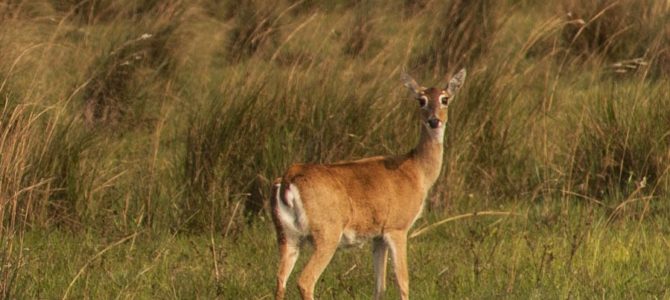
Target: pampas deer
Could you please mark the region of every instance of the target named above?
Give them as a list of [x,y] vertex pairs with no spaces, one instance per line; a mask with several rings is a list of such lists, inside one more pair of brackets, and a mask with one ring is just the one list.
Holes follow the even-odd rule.
[[467,72],[463,69],[450,79],[444,88],[424,88],[407,74],[402,75],[403,84],[414,94],[420,108],[421,131],[418,145],[407,154],[397,156],[373,157],[353,161],[330,164],[293,164],[282,177],[275,180],[271,202],[273,219],[276,227],[280,256],[279,269],[277,274],[276,299],[283,299],[288,278],[298,257],[301,244],[305,241],[312,241],[315,250],[298,278],[298,285],[302,299],[312,299],[315,284],[333,256],[338,246],[352,244],[368,239],[372,239],[375,280],[374,299],[382,299],[385,290],[387,254],[390,249],[397,284],[402,299],[408,299],[409,290],[407,258],[407,238],[409,229],[420,215],[428,192],[438,177],[442,166],[443,140],[448,108],[464,81]]

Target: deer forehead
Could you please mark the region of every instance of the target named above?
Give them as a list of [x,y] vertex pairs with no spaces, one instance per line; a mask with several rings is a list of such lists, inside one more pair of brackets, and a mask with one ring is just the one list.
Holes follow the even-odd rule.
[[442,89],[439,89],[434,87],[430,87],[423,90],[421,93],[422,96],[425,96],[434,101],[438,101],[441,96],[443,95],[447,95],[447,91]]

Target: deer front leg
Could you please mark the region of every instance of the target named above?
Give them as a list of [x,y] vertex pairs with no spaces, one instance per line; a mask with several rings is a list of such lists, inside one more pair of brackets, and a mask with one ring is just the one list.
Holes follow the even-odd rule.
[[331,232],[329,233],[313,234],[314,246],[314,252],[305,266],[298,280],[298,286],[303,300],[312,300],[315,284],[326,267],[332,258],[339,244],[340,234]]
[[401,299],[405,300],[409,300],[409,282],[407,258],[407,233],[403,231],[394,231],[386,235],[386,238],[392,253],[392,262],[393,262],[397,285],[400,291]]
[[386,271],[387,265],[388,247],[385,241],[381,238],[375,238],[373,241],[373,261],[375,276],[375,284],[374,299],[379,300],[383,299],[386,287]]

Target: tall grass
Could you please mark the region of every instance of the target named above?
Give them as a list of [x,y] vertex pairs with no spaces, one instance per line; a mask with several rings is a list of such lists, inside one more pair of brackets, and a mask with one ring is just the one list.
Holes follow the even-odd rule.
[[23,235],[26,230],[63,225],[70,227],[78,227],[85,222],[83,218],[91,213],[87,208],[88,191],[92,184],[94,170],[85,171],[81,165],[83,153],[88,146],[87,138],[67,124],[58,123],[61,113],[59,108],[41,108],[28,104],[20,104],[12,108],[9,101],[5,101],[0,120],[0,149],[2,165],[0,169],[0,215],[2,219],[0,226],[0,262],[2,260],[0,292],[5,297],[12,299],[15,287],[13,283],[24,262]]
[[582,118],[574,147],[574,165],[572,170],[573,180],[580,183],[579,187],[585,194],[599,198],[608,193],[622,193],[627,196],[642,187],[645,194],[658,195],[665,195],[668,187],[668,150],[670,146],[670,130],[658,124],[665,124],[670,118],[669,111],[657,108],[667,106],[668,91],[662,88],[658,89],[644,84],[622,84],[618,82],[609,82],[610,89],[592,94],[580,95],[578,101],[583,102],[582,111],[575,112],[575,118]]
[[[488,204],[525,199],[588,198],[600,201],[615,194],[610,206],[640,194],[654,198],[666,195],[668,188],[668,80],[663,71],[667,48],[667,7],[657,3],[561,1],[558,6],[541,7],[527,2],[502,3],[487,1],[394,1],[377,5],[349,2],[337,5],[307,1],[281,1],[272,6],[252,0],[238,5],[214,1],[185,2],[123,1],[69,2],[35,1],[4,4],[0,44],[0,94],[4,103],[2,160],[4,228],[57,227],[127,232],[138,228],[207,230],[243,229],[245,212],[263,218],[269,182],[292,162],[327,162],[408,151],[418,140],[414,106],[396,78],[406,68],[425,85],[438,85],[457,67],[467,67],[471,75],[450,112],[443,173],[430,198],[433,208],[449,211],[478,198]],[[634,76],[617,76],[616,62],[642,56]]]
[[[422,9],[423,13],[417,17],[431,21],[425,22],[426,26],[421,30],[428,34],[420,36],[416,46],[412,64],[414,68],[433,71],[434,76],[442,75],[448,71],[454,72],[460,67],[472,65],[489,50],[499,21],[498,11],[494,8],[497,4],[493,1],[457,1],[436,2],[429,4]],[[416,3],[409,7],[421,7],[421,3]]]
[[281,13],[280,8],[277,4],[269,5],[265,2],[250,0],[245,0],[238,4],[230,3],[228,9],[232,11],[234,16],[234,23],[233,27],[229,32],[225,47],[228,61],[233,63],[249,57],[261,50],[276,47],[281,33],[281,26],[280,22]]
[[[641,67],[648,70],[650,65],[655,76],[661,76],[668,73],[668,44],[670,40],[670,32],[668,32],[667,23],[670,19],[670,8],[666,3],[655,1],[597,1],[563,1],[561,4],[569,22],[564,26],[562,34],[565,46],[570,53],[584,57],[602,57],[608,63],[628,62],[625,66],[613,65],[617,73],[630,73]],[[631,60],[636,58],[643,59],[639,61]]]

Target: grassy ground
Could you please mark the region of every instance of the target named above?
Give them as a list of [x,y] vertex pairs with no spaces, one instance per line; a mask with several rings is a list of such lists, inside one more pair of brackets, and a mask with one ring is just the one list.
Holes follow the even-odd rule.
[[[670,235],[668,219],[663,216],[650,216],[643,220],[610,218],[606,210],[575,203],[565,211],[540,205],[504,207],[519,214],[506,217],[482,216],[446,223],[412,239],[409,248],[412,297],[418,299],[460,298],[477,299],[502,298],[528,299],[543,298],[654,298],[667,299],[670,295]],[[65,294],[74,299],[146,298],[253,299],[271,298],[277,257],[271,223],[260,221],[245,230],[225,238],[220,235],[165,234],[153,232],[141,232],[128,236],[106,236],[102,239],[98,233],[72,234],[60,232],[31,232],[24,235],[23,265],[11,298],[62,298]],[[317,297],[324,299],[366,299],[371,297],[373,278],[370,245],[359,248],[342,249],[338,252],[317,286]],[[428,215],[417,224],[418,228],[439,220],[437,215]],[[298,298],[294,275],[290,281],[289,298]],[[399,297],[390,277],[388,296],[392,299]],[[297,265],[298,272],[311,250],[307,247]]]
[[[469,75],[449,113],[442,173],[427,200],[427,215],[416,227],[473,211],[509,211],[511,216],[479,216],[451,222],[413,239],[410,248],[412,295],[416,298],[570,298],[667,297],[670,275],[667,268],[670,167],[670,7],[666,1],[607,0],[538,2],[534,1],[436,1],[424,0],[364,1],[183,1],[123,0],[119,1],[15,0],[0,3],[0,298],[261,298],[271,293],[277,255],[267,213],[269,182],[294,162],[328,162],[409,151],[417,140],[416,106],[398,80],[403,69],[426,85],[436,85],[464,66]],[[340,252],[317,289],[322,298],[367,298],[372,291],[369,248]]]

